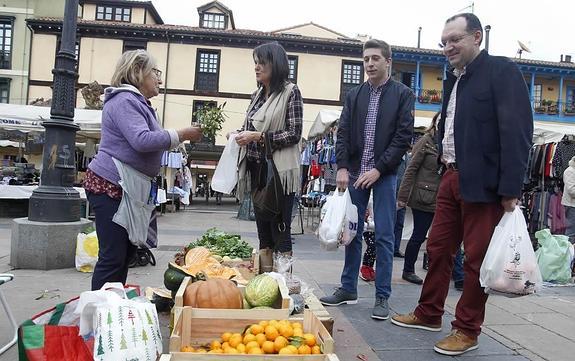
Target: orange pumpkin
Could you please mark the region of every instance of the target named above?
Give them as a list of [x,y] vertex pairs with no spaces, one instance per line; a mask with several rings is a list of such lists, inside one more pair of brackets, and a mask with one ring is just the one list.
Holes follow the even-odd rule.
[[224,279],[213,278],[205,281],[197,281],[187,286],[183,298],[183,302],[184,306],[189,306],[197,308],[230,309],[243,309],[243,298],[241,293],[234,282]]

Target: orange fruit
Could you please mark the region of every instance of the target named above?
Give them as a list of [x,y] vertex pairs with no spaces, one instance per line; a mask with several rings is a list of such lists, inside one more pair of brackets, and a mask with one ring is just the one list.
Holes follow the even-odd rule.
[[242,354],[246,352],[246,346],[242,343],[240,343],[236,348],[239,353],[243,353]]
[[246,353],[251,354],[264,354],[264,353],[259,347],[255,347],[253,348],[252,348]]
[[303,329],[302,324],[299,322],[293,322],[291,325],[293,329],[298,328]]
[[265,327],[269,325],[269,321],[268,321],[263,320],[259,322],[259,325],[265,328]]
[[[289,347],[285,347],[281,349],[281,350],[277,353],[281,355],[284,354],[294,354],[292,349]],[[296,353],[297,355],[297,352]]]
[[282,348],[286,347],[289,343],[289,342],[286,337],[282,336],[278,336],[274,341],[274,348],[276,352],[279,352]]
[[265,333],[267,340],[272,341],[274,341],[279,335],[279,333],[276,327],[270,325],[265,327]]
[[206,351],[204,348],[200,348],[195,352],[200,353],[207,353],[207,349]]
[[272,326],[276,328],[279,327],[279,322],[276,320],[271,320],[268,325]]
[[298,354],[311,354],[312,352],[312,350],[310,346],[306,345],[301,345],[298,349]]
[[275,351],[274,342],[270,341],[265,341],[262,346],[261,348],[264,353],[269,354],[273,354]]
[[221,349],[216,349],[208,351],[208,354],[221,354],[225,352]]
[[267,339],[264,333],[261,333],[256,335],[256,341],[260,347],[263,345],[263,344]]
[[195,349],[191,346],[183,346],[180,351],[183,352],[195,352]]
[[298,348],[293,345],[289,344],[291,345],[289,345],[285,347],[290,349],[292,354],[298,354]]
[[221,338],[224,343],[225,342],[229,341],[229,340],[232,335],[230,332],[226,332],[221,335]]
[[321,350],[319,346],[317,345],[316,345],[311,348],[312,354],[321,354]]
[[303,330],[300,328],[294,328],[293,331],[293,336],[299,337],[303,337]]
[[210,347],[211,350],[217,349],[221,349],[222,347],[221,343],[219,341],[215,340],[211,342]]
[[221,348],[225,350],[225,349],[230,347],[229,344],[229,342],[223,342],[221,346]]
[[303,337],[305,340],[305,344],[311,347],[315,346],[316,344],[316,339],[314,335],[309,333],[307,333],[303,335]]
[[250,329],[251,334],[256,335],[264,332],[264,326],[263,326],[259,324],[255,324],[251,326]]
[[280,325],[279,330],[280,335],[284,336],[286,338],[292,337],[294,333],[294,331],[291,325]]
[[242,343],[243,339],[240,334],[235,334],[230,338],[229,342],[229,346],[233,348],[235,348],[240,344]]
[[227,354],[239,354],[238,350],[234,348],[230,347],[226,348],[228,349],[225,349],[224,353]]
[[243,344],[247,345],[249,342],[254,341],[256,340],[256,336],[252,334],[246,334],[243,339]]
[[249,341],[245,346],[247,351],[249,352],[250,349],[255,348],[259,348],[260,346],[257,341]]

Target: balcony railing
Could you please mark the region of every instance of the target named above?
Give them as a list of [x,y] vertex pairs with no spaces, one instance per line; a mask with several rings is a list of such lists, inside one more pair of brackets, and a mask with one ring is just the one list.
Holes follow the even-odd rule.
[[441,90],[431,89],[421,89],[419,93],[418,101],[421,103],[442,104],[442,92]]
[[575,116],[575,103],[573,102],[567,103],[548,100],[542,100],[534,103],[533,109],[535,114],[558,115],[571,116]]

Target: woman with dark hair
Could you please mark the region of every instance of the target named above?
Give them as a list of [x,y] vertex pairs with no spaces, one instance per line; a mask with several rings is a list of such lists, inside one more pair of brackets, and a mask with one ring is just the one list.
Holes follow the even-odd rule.
[[412,235],[406,247],[403,273],[402,278],[410,283],[422,284],[423,280],[415,274],[414,267],[420,248],[426,237],[434,216],[437,191],[439,187],[441,176],[438,171],[438,150],[436,142],[436,125],[440,112],[434,116],[431,124],[413,148],[411,160],[406,169],[398,193],[398,207],[403,208],[407,205],[412,209],[414,226]]
[[282,46],[275,42],[257,46],[253,52],[255,76],[259,87],[252,95],[250,104],[248,108],[244,125],[235,140],[241,148],[238,164],[239,173],[237,195],[242,198],[249,185],[251,192],[264,186],[265,182],[259,175],[267,173],[266,152],[266,143],[271,145],[272,156],[285,194],[281,220],[266,220],[256,212],[256,222],[260,247],[260,272],[270,272],[273,268],[273,252],[292,255],[291,230],[292,210],[295,194],[299,191],[301,182],[300,173],[300,159],[299,144],[301,140],[303,111],[303,101],[298,87],[288,81],[289,69],[287,54]]

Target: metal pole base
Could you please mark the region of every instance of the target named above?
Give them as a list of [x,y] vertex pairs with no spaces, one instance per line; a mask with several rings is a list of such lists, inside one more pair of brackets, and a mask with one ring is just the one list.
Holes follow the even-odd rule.
[[41,222],[72,222],[79,221],[81,217],[81,200],[78,192],[73,187],[41,186],[34,190],[34,196],[30,198],[29,209],[29,220]]

